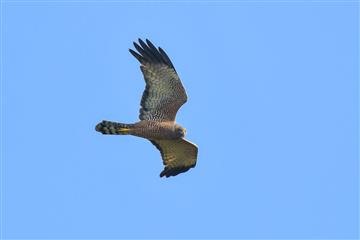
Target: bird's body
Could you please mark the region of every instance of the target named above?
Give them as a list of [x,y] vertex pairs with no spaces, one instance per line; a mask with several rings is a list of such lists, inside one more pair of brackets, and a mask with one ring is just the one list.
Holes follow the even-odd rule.
[[129,51],[141,64],[140,68],[144,76],[146,87],[141,100],[140,116],[139,114],[140,121],[132,124],[127,124],[108,121],[103,121],[96,125],[96,130],[104,134],[128,135],[132,135],[148,139],[160,151],[165,167],[159,177],[167,176],[165,177],[174,176],[188,170],[196,165],[198,149],[196,145],[184,139],[186,130],[175,122],[176,113],[179,109],[187,100],[187,95],[174,67],[166,53],[160,48],[157,49],[148,39],[146,43],[139,39],[140,46],[134,42],[134,45],[139,54],[131,49]]

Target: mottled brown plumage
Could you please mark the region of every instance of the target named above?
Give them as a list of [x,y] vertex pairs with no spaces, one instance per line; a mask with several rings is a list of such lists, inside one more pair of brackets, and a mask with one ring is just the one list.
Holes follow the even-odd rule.
[[185,172],[196,165],[198,149],[196,145],[184,139],[186,130],[175,122],[176,114],[179,109],[187,100],[187,96],[183,86],[172,63],[164,50],[155,47],[150,41],[146,39],[146,43],[139,38],[139,44],[134,42],[134,46],[137,52],[129,48],[130,53],[141,63],[140,68],[143,74],[146,84],[140,103],[141,107],[139,117],[140,121],[133,124],[126,124],[107,121],[102,121],[96,126],[96,130],[104,134],[109,134],[132,135],[149,139],[156,147],[160,152],[165,166],[164,170],[160,173],[160,177],[166,176],[166,177],[178,175],[180,173]]

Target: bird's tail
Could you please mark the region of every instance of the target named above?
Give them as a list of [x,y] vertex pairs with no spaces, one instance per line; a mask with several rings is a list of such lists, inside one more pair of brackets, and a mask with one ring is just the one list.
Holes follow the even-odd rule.
[[95,130],[104,134],[119,135],[125,135],[130,134],[132,127],[133,129],[134,124],[127,124],[114,122],[108,121],[102,121],[96,125]]

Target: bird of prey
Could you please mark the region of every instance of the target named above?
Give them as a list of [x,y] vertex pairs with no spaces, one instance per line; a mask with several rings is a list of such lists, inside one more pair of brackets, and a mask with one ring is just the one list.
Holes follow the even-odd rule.
[[130,53],[140,62],[140,68],[143,74],[146,85],[140,104],[141,105],[139,117],[140,121],[132,124],[119,123],[104,120],[96,125],[96,131],[106,134],[127,135],[132,135],[148,139],[160,151],[164,166],[164,170],[160,173],[160,177],[167,177],[174,176],[187,171],[191,168],[195,167],[197,158],[198,150],[197,146],[184,138],[186,131],[184,128],[175,122],[176,114],[179,109],[187,100],[187,96],[185,90],[173,65],[168,56],[162,48],[157,48],[146,38],[146,44],[143,40],[139,39],[139,43],[134,42],[134,46],[137,52],[129,48]]

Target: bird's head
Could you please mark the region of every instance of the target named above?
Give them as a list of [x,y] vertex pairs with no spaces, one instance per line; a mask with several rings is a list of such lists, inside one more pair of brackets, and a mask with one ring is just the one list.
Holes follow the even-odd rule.
[[175,132],[177,137],[181,138],[185,137],[186,131],[186,129],[181,126],[177,124],[175,126]]

